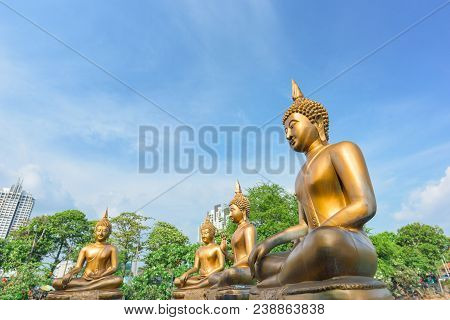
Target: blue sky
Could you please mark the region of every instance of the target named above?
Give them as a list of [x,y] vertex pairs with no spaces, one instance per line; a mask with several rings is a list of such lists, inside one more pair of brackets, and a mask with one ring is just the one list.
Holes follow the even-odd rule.
[[[93,1],[2,1],[157,103],[170,113],[196,129],[204,125],[260,125],[284,110],[290,104],[290,79],[296,79],[306,95],[439,6],[443,1],[425,1],[309,1],[137,1],[133,2]],[[37,198],[33,216],[76,207],[94,219],[108,205],[113,215],[138,208],[185,177],[176,173],[138,174],[138,129],[140,125],[177,126],[176,121],[47,35],[0,3],[0,186],[9,186],[21,175],[26,188]],[[413,220],[440,225],[449,233],[450,173],[449,52],[450,6],[447,6],[311,96],[328,107],[331,119],[330,142],[349,140],[359,144],[365,155],[377,196],[378,213],[368,225],[377,231],[392,230]],[[142,212],[147,215],[173,223],[193,239],[206,211],[217,203],[229,201],[233,195],[234,179],[239,178],[244,188],[254,185],[263,178],[236,170],[230,175],[219,170],[216,175],[196,174],[150,204]],[[265,177],[292,190],[296,174],[284,173]],[[286,142],[275,150],[285,154],[289,152]],[[280,126],[280,115],[270,124]]]

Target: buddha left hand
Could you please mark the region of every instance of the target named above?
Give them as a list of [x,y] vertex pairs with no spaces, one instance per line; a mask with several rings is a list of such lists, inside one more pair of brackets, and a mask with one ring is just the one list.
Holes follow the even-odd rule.
[[249,256],[248,261],[249,264],[252,277],[258,276],[257,275],[257,270],[255,266],[258,265],[262,258],[268,254],[274,246],[272,244],[269,240],[270,239],[266,239],[266,240],[254,247]]
[[103,277],[102,274],[103,273],[97,273],[91,272],[87,274],[87,278],[90,280],[93,280],[98,279]]

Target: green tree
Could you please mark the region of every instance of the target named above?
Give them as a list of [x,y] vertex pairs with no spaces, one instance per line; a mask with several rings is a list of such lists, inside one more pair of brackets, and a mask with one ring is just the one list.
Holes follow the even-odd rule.
[[397,234],[390,232],[383,232],[375,235],[371,235],[370,237],[376,249],[378,257],[378,267],[375,277],[380,280],[386,283],[391,292],[397,297],[412,295],[420,286],[420,277],[414,269],[408,266],[405,260],[408,253],[397,242]]
[[420,279],[431,273],[437,273],[438,267],[442,264],[441,259],[444,254],[448,252],[449,244],[449,238],[445,236],[443,230],[439,227],[426,225],[418,223],[413,223],[400,228],[397,233],[389,232],[384,232],[369,236],[370,237],[377,251],[378,257],[378,266],[376,277],[385,282],[396,297],[412,296],[420,286]]
[[147,249],[151,252],[157,250],[162,246],[170,244],[171,245],[176,245],[183,246],[187,244],[189,240],[187,236],[186,236],[174,226],[166,222],[161,221],[157,221],[154,225],[150,234],[145,244]]
[[144,223],[149,219],[146,217],[133,212],[124,212],[111,219],[113,226],[113,231],[111,237],[112,242],[119,248],[119,259],[122,266],[122,274],[125,275],[127,263],[139,258],[141,247],[141,238],[143,234],[148,228]]
[[93,235],[92,225],[86,218],[85,214],[78,210],[68,210],[56,213],[49,217],[48,233],[54,246],[50,252],[50,258],[53,260],[50,266],[50,270],[52,273],[60,261],[67,259],[73,252],[78,252],[81,246],[92,240],[92,233]]
[[91,223],[87,221],[85,215],[81,212],[77,210],[68,210],[49,216],[45,215],[31,219],[28,224],[11,233],[5,240],[0,241],[0,269],[12,275],[8,281],[2,284],[1,293],[4,299],[24,299],[28,297],[24,292],[30,290],[34,285],[49,283],[53,270],[60,261],[66,259],[71,256],[71,253],[91,239],[92,229]]
[[31,262],[40,262],[46,260],[50,263],[50,271],[52,272],[60,261],[67,258],[73,250],[91,239],[92,229],[90,224],[83,213],[77,210],[69,210],[49,216],[46,215],[33,218],[28,224],[11,233],[1,246],[0,268],[7,270],[12,270],[21,265]]
[[2,239],[0,242],[0,269],[7,271],[16,269],[19,266],[28,263],[39,262],[51,252],[53,245],[52,240],[49,236],[49,216],[34,217],[28,224],[10,233],[7,239]]
[[123,286],[124,294],[126,299],[170,299],[173,286],[173,282],[174,278],[180,275],[192,266],[195,252],[199,245],[197,244],[192,245],[188,243],[188,238],[174,226],[165,222],[157,221],[153,227],[145,243],[148,253],[145,258],[145,265],[140,275],[134,278],[127,284]]
[[0,281],[0,300],[25,300],[29,298],[29,294],[31,289],[36,286],[41,286],[45,284],[50,284],[51,281],[46,271],[39,262],[34,262],[30,263],[21,264],[17,269],[12,272],[12,276],[6,281]]
[[428,273],[436,273],[438,269],[442,264],[442,258],[448,253],[450,245],[450,238],[445,235],[443,229],[437,226],[432,226],[419,223],[412,223],[398,229],[396,243],[403,247],[407,253],[405,257],[407,265],[415,269],[422,277]]

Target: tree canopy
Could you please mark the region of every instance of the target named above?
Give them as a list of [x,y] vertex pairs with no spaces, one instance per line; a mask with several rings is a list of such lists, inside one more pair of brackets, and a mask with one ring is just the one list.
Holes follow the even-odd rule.
[[122,267],[122,275],[125,275],[127,263],[135,259],[138,259],[140,255],[142,247],[142,238],[144,233],[149,227],[144,223],[149,219],[146,217],[133,212],[124,212],[111,219],[111,222],[113,226],[113,230],[111,236],[111,242],[117,246],[119,251],[119,260]]

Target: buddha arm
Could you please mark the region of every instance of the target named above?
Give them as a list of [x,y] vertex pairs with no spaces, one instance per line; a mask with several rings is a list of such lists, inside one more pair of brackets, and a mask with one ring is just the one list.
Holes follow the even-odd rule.
[[342,184],[342,189],[345,194],[347,205],[325,221],[321,226],[336,226],[360,228],[375,215],[376,209],[376,202],[373,189],[365,162],[364,158],[360,150],[355,144],[348,142],[343,142],[336,145],[331,154],[331,159],[337,174]]
[[78,256],[77,262],[74,268],[71,269],[68,273],[63,276],[62,281],[62,288],[65,289],[74,276],[82,270],[84,264],[85,258],[85,248],[82,248]]
[[78,256],[77,261],[77,262],[74,268],[71,269],[69,273],[73,276],[80,272],[82,270],[85,260],[85,248],[82,248]]
[[299,224],[288,228],[277,234],[265,240],[265,241],[270,248],[273,248],[279,245],[292,241],[296,240],[306,235],[308,231],[308,227],[304,220],[301,220]]
[[223,270],[225,266],[225,258],[219,246],[215,251],[216,256],[217,254],[218,263],[218,267],[210,271],[206,276],[208,276],[212,274]]
[[195,255],[194,262],[194,266],[185,272],[183,275],[186,278],[188,278],[190,275],[195,273],[198,272],[199,268],[200,268],[200,264],[198,250],[197,251]]

